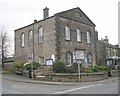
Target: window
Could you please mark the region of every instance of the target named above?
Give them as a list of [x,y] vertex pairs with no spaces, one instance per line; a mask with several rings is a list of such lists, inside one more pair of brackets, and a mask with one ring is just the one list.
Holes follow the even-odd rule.
[[80,42],[82,41],[81,34],[80,30],[78,28],[77,31],[77,41]]
[[39,57],[39,63],[42,65],[44,65],[44,57]]
[[108,49],[108,56],[111,56],[111,51],[112,50]]
[[69,52],[67,52],[66,55],[67,66],[71,66],[72,62],[72,60],[71,53]]
[[28,55],[30,56],[28,56],[30,61],[31,60],[33,59],[33,53],[31,52],[30,51]]
[[70,29],[67,25],[65,28],[65,36],[66,40],[70,40]]
[[89,52],[87,56],[88,60],[88,64],[92,64],[92,54],[90,53]]
[[21,35],[21,47],[24,47],[25,45],[25,36],[23,32]]
[[39,37],[39,41],[37,42],[42,43],[43,41],[43,27],[40,27],[39,30],[39,34],[38,32]]
[[34,31],[30,30],[29,35],[29,45],[32,45],[33,43],[33,32]]
[[114,51],[114,56],[117,56],[117,53],[115,48]]
[[87,43],[91,43],[90,38],[91,40],[90,34],[91,33],[87,31]]

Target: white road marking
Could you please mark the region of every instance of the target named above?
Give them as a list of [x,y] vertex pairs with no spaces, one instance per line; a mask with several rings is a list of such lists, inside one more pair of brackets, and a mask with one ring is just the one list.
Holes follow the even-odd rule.
[[12,85],[12,88],[21,88],[19,89],[28,88],[38,88],[38,86],[34,86],[26,85]]
[[54,93],[52,94],[61,94],[70,92],[75,91],[82,89],[83,89],[95,86],[102,85],[104,84],[95,84],[97,85],[92,85],[81,87],[68,90],[64,91],[62,91]]
[[11,93],[20,94],[26,94],[24,93],[11,90],[3,89],[1,90],[6,91]]

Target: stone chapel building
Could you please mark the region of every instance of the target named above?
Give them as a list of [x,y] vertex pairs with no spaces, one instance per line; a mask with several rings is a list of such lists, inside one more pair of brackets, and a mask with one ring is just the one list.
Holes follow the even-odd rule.
[[19,58],[19,60],[21,60],[25,62],[30,62],[31,58],[34,62],[38,62],[41,64],[45,64],[45,63],[47,59],[51,59],[54,61],[59,59],[60,60],[66,63],[67,66],[71,66],[72,63],[78,58],[83,60],[84,64],[90,65],[92,64],[94,65],[100,62],[97,60],[98,56],[97,50],[98,42],[98,33],[95,29],[95,25],[96,26],[90,19],[79,7],[75,8],[69,10],[54,14],[54,15],[49,17],[49,9],[46,7],[47,8],[43,9],[43,16],[44,16],[43,20],[37,21],[38,20],[34,20],[34,23],[28,25],[21,28],[15,30],[15,58]]

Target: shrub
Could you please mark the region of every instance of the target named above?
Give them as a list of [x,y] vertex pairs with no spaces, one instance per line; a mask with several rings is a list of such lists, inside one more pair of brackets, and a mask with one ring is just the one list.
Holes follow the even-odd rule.
[[[41,64],[37,62],[33,62],[33,70],[34,70],[41,66]],[[31,70],[31,63],[26,64],[28,65],[23,66],[23,69]]]
[[78,64],[76,62],[72,64],[72,67],[75,69],[73,70],[78,70]]
[[17,70],[22,69],[25,62],[19,61],[15,61],[14,66]]
[[77,71],[71,66],[67,66],[65,70],[66,73],[75,73]]
[[57,73],[65,73],[66,71],[66,66],[64,62],[60,61],[56,61],[53,65],[53,71]]
[[90,73],[93,72],[105,71],[110,70],[110,67],[103,65],[99,65],[101,66],[93,66],[95,67],[90,66],[87,68],[85,68],[84,72]]
[[95,72],[94,71],[94,67],[87,67],[89,68],[85,68],[84,71],[84,72],[89,73]]

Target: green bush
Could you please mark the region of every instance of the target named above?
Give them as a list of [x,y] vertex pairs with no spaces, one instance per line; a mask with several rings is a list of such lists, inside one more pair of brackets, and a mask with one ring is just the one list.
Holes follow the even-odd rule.
[[99,65],[101,66],[93,66],[95,67],[91,66],[90,66],[83,71],[87,73],[97,72],[110,70],[110,68],[109,67],[104,65]]
[[75,69],[73,70],[78,70],[78,64],[76,62],[72,64],[72,67]]
[[98,70],[101,71],[106,71],[110,69],[108,66],[100,65],[102,66],[98,66]]
[[15,69],[18,69],[16,70],[22,69],[25,62],[19,61],[15,61],[14,65]]
[[[34,70],[41,66],[41,64],[37,62],[33,62],[33,70]],[[31,63],[28,64],[24,66],[23,65],[23,69],[30,70],[31,70]]]
[[66,73],[75,73],[77,71],[71,66],[67,66],[65,70]]
[[93,73],[94,72],[94,68],[92,67],[87,67],[89,68],[85,68],[84,72],[87,73]]
[[60,73],[65,73],[66,71],[66,66],[64,62],[60,61],[56,61],[53,65],[53,72]]

